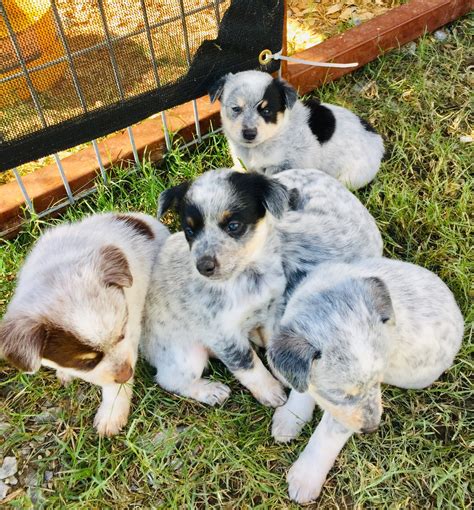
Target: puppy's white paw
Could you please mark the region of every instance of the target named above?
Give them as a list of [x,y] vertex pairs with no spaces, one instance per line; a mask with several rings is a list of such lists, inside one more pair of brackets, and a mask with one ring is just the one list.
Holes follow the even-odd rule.
[[199,381],[194,386],[193,390],[189,396],[199,401],[212,406],[222,404],[229,396],[231,392],[230,388],[226,385],[222,383],[209,381],[204,379]]
[[291,441],[297,437],[300,433],[306,422],[301,419],[285,405],[277,408],[274,413],[272,421],[272,428],[271,433],[273,438],[278,442],[285,443]]
[[289,495],[290,499],[300,504],[307,503],[316,500],[319,496],[326,477],[320,475],[314,465],[298,460],[293,465],[288,472],[287,477]]
[[282,385],[275,379],[270,375],[266,379],[265,383],[259,388],[257,388],[252,392],[254,396],[259,402],[268,407],[278,407],[283,405],[287,401],[287,396]]
[[118,434],[128,421],[130,406],[125,404],[111,406],[102,404],[99,408],[94,419],[94,425],[99,435],[109,437]]
[[61,385],[67,387],[74,378],[74,377],[61,370],[57,370],[56,373],[57,378],[61,384]]

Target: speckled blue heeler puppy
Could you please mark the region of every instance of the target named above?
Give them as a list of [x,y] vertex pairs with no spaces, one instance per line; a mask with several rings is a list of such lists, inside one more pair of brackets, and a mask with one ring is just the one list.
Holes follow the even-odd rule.
[[286,397],[281,385],[264,366],[252,348],[250,340],[262,346],[273,332],[285,289],[288,293],[309,268],[322,261],[333,258],[348,260],[361,256],[381,255],[382,244],[379,231],[373,219],[361,203],[335,179],[315,170],[289,170],[272,179],[257,173],[249,174],[223,169],[205,173],[192,184],[186,183],[163,192],[159,201],[159,215],[172,207],[179,211],[183,232],[176,233],[168,239],[155,265],[146,306],[142,345],[143,354],[157,370],[156,382],[169,391],[213,405],[222,402],[228,397],[230,389],[222,384],[201,377],[210,356],[218,357],[238,379],[263,405],[278,406],[285,402]]
[[378,172],[384,152],[383,141],[370,124],[345,108],[311,99],[304,102],[298,100],[296,91],[287,83],[277,78],[273,79],[269,74],[257,71],[247,71],[235,74],[228,74],[219,80],[209,91],[212,102],[220,97],[222,123],[236,169],[244,167],[249,170],[270,174],[293,168],[316,168],[331,175],[350,188],[357,189],[369,183]]
[[289,493],[292,500],[302,503],[316,499],[339,452],[353,433],[373,432],[378,426],[382,415],[381,383],[415,389],[428,387],[451,365],[461,343],[463,332],[463,318],[451,292],[438,277],[426,269],[407,263],[381,258],[372,258],[348,264],[327,262],[318,266],[295,290],[287,305],[278,334],[270,340],[267,353],[272,367],[294,388],[286,404],[275,411],[271,435],[279,442],[286,442],[295,438],[312,415],[316,402],[324,411],[322,418],[305,449],[288,473]]

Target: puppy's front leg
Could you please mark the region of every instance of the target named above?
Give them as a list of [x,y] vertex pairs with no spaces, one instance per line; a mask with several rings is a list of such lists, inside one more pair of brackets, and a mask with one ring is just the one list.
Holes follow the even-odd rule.
[[272,436],[278,442],[289,442],[297,437],[306,423],[311,420],[315,406],[315,402],[309,393],[300,393],[292,389],[288,399],[284,406],[276,408],[272,421]]
[[126,425],[129,415],[132,396],[133,382],[133,378],[125,384],[111,384],[102,387],[102,402],[95,416],[94,425],[99,435],[106,436],[112,436],[118,433]]
[[248,388],[257,400],[265,406],[276,407],[283,405],[287,399],[282,385],[271,374],[265,367],[260,359],[255,352],[250,346],[248,340],[239,343],[229,342],[219,348],[216,353],[221,360],[244,386]]
[[315,500],[319,495],[328,473],[332,467],[339,453],[347,441],[353,433],[347,429],[334,419],[328,412],[324,412],[323,416],[321,420],[301,455],[288,472],[287,479],[289,486],[289,495],[291,499],[299,503],[306,503]]

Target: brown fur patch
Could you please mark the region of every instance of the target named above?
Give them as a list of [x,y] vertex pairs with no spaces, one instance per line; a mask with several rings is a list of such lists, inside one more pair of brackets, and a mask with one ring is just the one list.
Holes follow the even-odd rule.
[[47,335],[42,354],[42,357],[54,362],[62,367],[83,370],[92,370],[102,360],[104,353],[93,349],[74,334],[54,325],[46,326]]
[[136,217],[122,214],[116,216],[116,220],[124,222],[127,225],[133,228],[136,232],[145,237],[151,240],[155,239],[155,236],[150,226],[146,222],[141,219]]
[[44,325],[39,321],[27,316],[19,316],[6,319],[0,324],[0,351],[7,360],[13,365],[20,370],[29,372],[38,369],[40,364],[41,354],[46,336]]
[[224,223],[231,218],[234,213],[232,211],[226,210],[222,213],[222,214],[220,222],[222,224]]
[[126,287],[131,287],[133,283],[133,279],[128,262],[123,252],[118,247],[111,245],[107,245],[100,250],[103,260],[102,267],[104,283],[109,286]]

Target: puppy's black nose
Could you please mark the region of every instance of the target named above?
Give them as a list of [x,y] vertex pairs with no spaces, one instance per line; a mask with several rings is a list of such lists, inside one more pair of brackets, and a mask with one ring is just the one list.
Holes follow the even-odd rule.
[[212,276],[217,266],[217,262],[215,258],[210,256],[204,256],[198,261],[196,266],[198,270],[201,274],[205,276]]
[[242,130],[242,135],[245,140],[250,141],[254,140],[256,138],[257,134],[257,129],[255,128],[246,128]]

